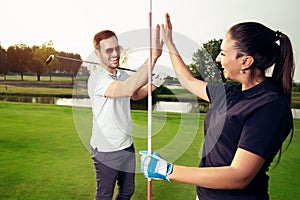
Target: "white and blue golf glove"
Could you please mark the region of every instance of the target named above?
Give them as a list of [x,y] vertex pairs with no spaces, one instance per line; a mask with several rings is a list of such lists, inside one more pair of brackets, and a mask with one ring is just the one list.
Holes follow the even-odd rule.
[[163,84],[168,76],[166,73],[162,72],[159,72],[155,74],[152,76],[152,84],[158,88],[159,87]]
[[167,177],[167,175],[171,173],[173,168],[173,164],[169,163],[162,158],[157,152],[152,152],[152,155],[148,154],[148,151],[140,151],[141,157],[141,170],[145,177],[148,178],[161,180],[165,180],[170,181]]

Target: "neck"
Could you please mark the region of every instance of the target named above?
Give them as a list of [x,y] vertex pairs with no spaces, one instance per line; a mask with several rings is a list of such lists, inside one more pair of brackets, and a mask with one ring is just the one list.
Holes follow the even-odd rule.
[[104,69],[110,73],[115,75],[117,72],[117,67],[114,68],[114,67],[107,66],[104,64],[100,62],[100,66]]
[[117,68],[114,68],[107,66],[103,68],[105,69],[105,70],[112,74],[116,75],[117,71]]
[[243,82],[242,83],[242,90],[246,90],[251,88],[257,85],[262,82],[266,79],[265,75],[258,69],[254,68],[253,70],[249,70],[246,74],[243,74],[246,76]]

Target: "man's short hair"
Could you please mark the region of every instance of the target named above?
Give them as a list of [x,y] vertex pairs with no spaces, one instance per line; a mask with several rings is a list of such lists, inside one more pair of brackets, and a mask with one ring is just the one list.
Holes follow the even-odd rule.
[[95,50],[96,49],[100,49],[99,43],[103,40],[111,37],[114,36],[118,39],[116,35],[113,31],[109,30],[105,30],[98,32],[94,37],[93,42]]

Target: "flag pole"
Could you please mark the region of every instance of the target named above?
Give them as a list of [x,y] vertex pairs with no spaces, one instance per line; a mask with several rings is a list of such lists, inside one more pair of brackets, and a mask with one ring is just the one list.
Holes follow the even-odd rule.
[[[150,0],[149,17],[149,51],[148,70],[148,154],[150,154],[151,156],[152,150],[152,64],[153,66],[152,59],[152,0]],[[147,199],[150,200],[151,200],[151,195],[152,183],[150,178],[148,178],[147,185]]]

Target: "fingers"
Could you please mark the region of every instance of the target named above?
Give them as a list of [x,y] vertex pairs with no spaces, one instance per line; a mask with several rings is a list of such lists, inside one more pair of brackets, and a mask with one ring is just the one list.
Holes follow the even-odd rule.
[[172,29],[172,24],[170,20],[170,17],[168,13],[166,13],[165,18],[165,25],[167,29]]
[[156,26],[156,31],[155,32],[156,36],[155,34],[156,42],[156,47],[161,48],[163,46],[163,42],[160,38],[160,27],[158,23]]
[[161,24],[161,31],[162,37],[164,44],[166,44],[168,46],[173,43],[172,40],[172,24],[170,20],[170,17],[168,13],[166,13],[165,16],[165,24]]
[[156,38],[158,38],[159,40],[160,36],[160,27],[158,23],[156,26]]
[[165,16],[165,24],[161,24],[161,28],[163,32],[164,31],[167,29],[172,29],[172,24],[170,20],[170,17],[168,13],[166,13]]

